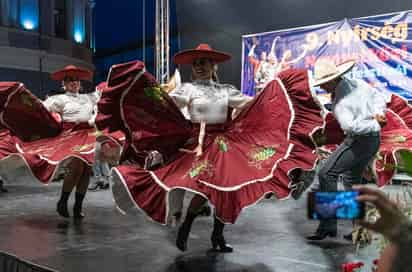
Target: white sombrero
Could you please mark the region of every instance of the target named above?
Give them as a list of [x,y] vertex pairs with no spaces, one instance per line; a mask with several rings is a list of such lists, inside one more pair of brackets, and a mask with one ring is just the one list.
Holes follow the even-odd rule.
[[349,60],[342,63],[338,65],[335,65],[334,62],[330,61],[326,59],[321,59],[315,63],[314,68],[314,81],[312,85],[314,86],[318,86],[328,82],[344,74],[354,67],[354,66],[356,62],[353,60]]

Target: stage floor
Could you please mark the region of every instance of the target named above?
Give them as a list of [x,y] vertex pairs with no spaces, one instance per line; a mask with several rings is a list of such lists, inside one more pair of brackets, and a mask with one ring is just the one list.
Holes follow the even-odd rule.
[[[317,222],[306,220],[305,199],[284,201],[264,200],[256,206],[246,209],[235,225],[226,227],[225,238],[236,248],[233,254],[216,254],[208,252],[210,245],[209,237],[212,226],[211,218],[204,217],[195,221],[188,244],[189,250],[183,253],[176,249],[174,245],[176,229],[160,226],[146,220],[142,215],[132,216],[124,216],[116,210],[110,191],[89,192],[85,204],[86,219],[79,224],[61,219],[55,212],[55,206],[62,184],[54,184],[47,186],[39,186],[31,184],[22,184],[6,185],[10,193],[0,194],[0,252],[7,252],[34,263],[64,272],[83,271],[91,271],[110,272],[114,271],[131,272],[142,271],[161,272],[194,271],[198,272],[209,271],[251,272],[340,271],[340,264],[349,261],[363,261],[370,264],[378,255],[377,248],[373,245],[361,250],[355,255],[355,247],[341,238],[342,234],[350,232],[350,222],[341,223],[339,239],[331,239],[317,243],[309,243],[303,238],[315,230]],[[400,190],[392,186],[391,190]]]

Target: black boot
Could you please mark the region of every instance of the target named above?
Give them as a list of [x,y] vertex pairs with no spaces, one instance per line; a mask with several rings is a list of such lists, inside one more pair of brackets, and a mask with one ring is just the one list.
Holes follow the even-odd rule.
[[348,241],[353,242],[355,242],[353,241],[359,237],[354,237],[357,236],[355,231],[356,223],[353,219],[352,224],[353,230],[349,233],[345,235],[343,235],[343,238]]
[[233,252],[233,248],[230,245],[226,244],[226,242],[223,235],[224,224],[219,220],[215,217],[214,220],[214,226],[212,234],[211,239],[213,250],[218,251],[224,253],[228,253]]
[[198,211],[197,215],[207,217],[211,215],[211,210],[210,206],[206,204],[207,205],[205,205]]
[[107,182],[107,178],[106,181],[102,181],[101,188],[102,190],[106,190],[110,189],[110,185],[108,181]]
[[4,188],[3,180],[0,179],[0,193],[4,193],[8,192],[8,190]]
[[179,228],[177,235],[176,244],[177,248],[182,251],[186,251],[187,249],[187,242],[188,238],[191,228],[193,222],[197,215],[197,213],[187,212],[186,216],[184,221]]
[[57,211],[59,215],[66,218],[70,217],[70,214],[69,214],[67,205],[69,197],[71,192],[66,192],[62,191],[60,199],[57,204]]
[[84,216],[83,212],[82,214],[82,209],[83,201],[85,197],[85,193],[82,193],[76,192],[75,197],[75,203],[73,209],[73,215],[75,219],[82,219]]
[[353,242],[354,234],[354,232],[351,232],[345,235],[343,235],[343,238],[348,241]]
[[110,188],[110,183],[109,185],[108,178],[106,177],[99,177],[95,182],[91,183],[89,187],[88,186],[88,190],[92,191],[105,190]]
[[316,233],[310,236],[307,236],[306,239],[310,241],[319,241],[323,240],[328,237],[336,237],[337,235],[337,231],[335,230],[323,230],[319,229],[315,232]]
[[265,199],[269,199],[273,197],[274,195],[274,193],[270,192],[271,193],[267,193],[265,196]]
[[316,232],[313,235],[306,237],[307,240],[312,241],[318,241],[323,240],[328,237],[336,237],[337,235],[337,221],[334,219],[329,219],[325,220],[321,220]]
[[88,190],[92,191],[96,191],[100,189],[98,188],[102,188],[101,187],[102,182],[100,181],[96,181],[91,184],[90,185],[88,188]]

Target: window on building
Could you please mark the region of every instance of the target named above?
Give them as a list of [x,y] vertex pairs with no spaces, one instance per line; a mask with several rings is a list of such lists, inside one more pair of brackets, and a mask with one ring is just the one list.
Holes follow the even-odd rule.
[[20,26],[19,19],[19,1],[17,0],[5,0],[7,1],[3,1],[3,5],[2,8],[4,8],[3,16],[2,20],[5,25],[14,27],[18,27]]
[[0,21],[1,25],[8,25],[8,3],[5,1],[0,1]]
[[54,25],[55,33],[56,37],[62,38],[66,38],[67,37],[66,28],[66,1],[64,0],[55,0],[54,11],[54,19],[55,27]]
[[20,28],[27,30],[34,31],[38,30],[39,24],[39,0],[0,0],[0,23],[6,26]]

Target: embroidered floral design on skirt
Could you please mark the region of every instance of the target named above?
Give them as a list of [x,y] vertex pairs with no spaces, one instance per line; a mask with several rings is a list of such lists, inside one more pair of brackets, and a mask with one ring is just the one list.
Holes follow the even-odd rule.
[[211,176],[213,173],[213,168],[210,162],[206,160],[201,160],[199,161],[195,161],[193,164],[191,169],[189,170],[188,175],[192,179],[204,174],[208,175],[206,176]]
[[94,142],[93,144],[89,144],[79,145],[73,147],[72,150],[76,152],[83,152],[89,149],[94,147]]
[[215,144],[217,144],[219,148],[220,151],[223,152],[228,152],[228,144],[225,138],[226,137],[221,136],[217,136],[215,140]]
[[160,87],[156,87],[152,86],[153,87],[148,87],[144,88],[145,95],[153,99],[154,100],[159,102],[162,103],[164,102],[163,93],[163,92]]
[[29,107],[29,108],[33,108],[35,104],[32,97],[26,93],[21,93],[20,98],[21,103]]
[[261,168],[263,163],[267,160],[274,156],[276,153],[276,151],[274,147],[261,147],[257,146],[259,147],[254,147],[248,154],[250,164],[256,167],[257,168]]
[[405,143],[407,139],[404,135],[396,134],[394,135],[388,136],[389,139],[387,141],[396,145],[396,144],[400,144]]

